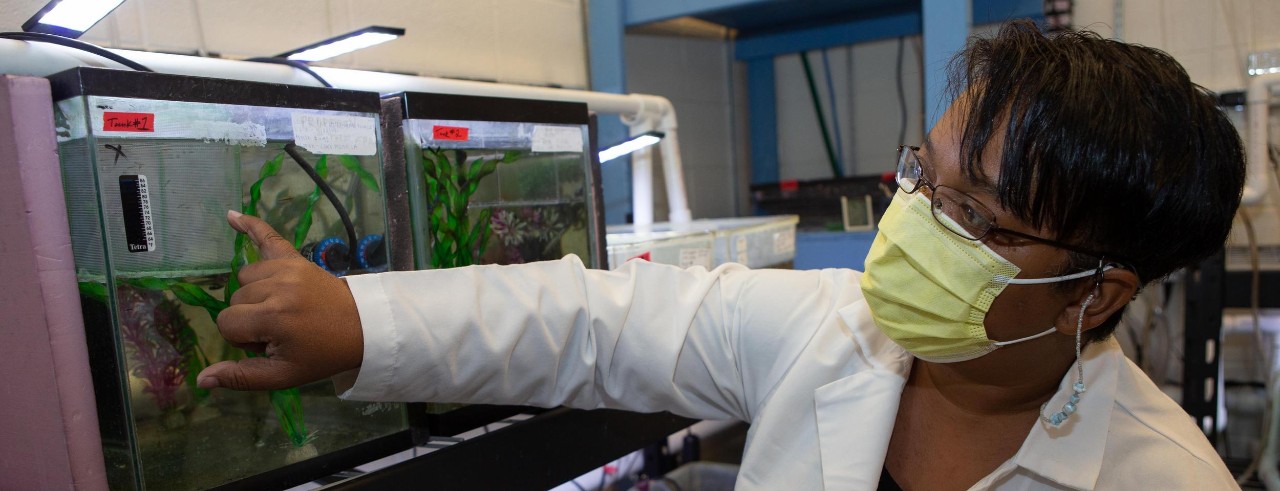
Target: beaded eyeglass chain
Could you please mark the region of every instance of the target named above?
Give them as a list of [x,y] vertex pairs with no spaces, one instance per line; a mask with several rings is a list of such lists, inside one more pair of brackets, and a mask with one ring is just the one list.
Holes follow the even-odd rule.
[[1076,364],[1078,376],[1077,381],[1072,385],[1073,393],[1060,411],[1048,416],[1044,414],[1048,403],[1043,403],[1040,412],[1040,418],[1045,422],[1055,427],[1059,426],[1075,413],[1080,399],[1080,395],[1087,390],[1083,380],[1083,368],[1081,356],[1082,342],[1082,325],[1085,311],[1095,297],[1095,293],[1091,293],[1086,299],[1080,308],[1080,314],[1078,318],[1075,340],[1075,346]]

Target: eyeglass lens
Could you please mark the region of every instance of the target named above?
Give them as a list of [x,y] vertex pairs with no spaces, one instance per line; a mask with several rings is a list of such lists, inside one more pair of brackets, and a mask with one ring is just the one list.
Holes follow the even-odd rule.
[[988,209],[968,195],[944,186],[939,186],[934,189],[931,199],[931,209],[935,218],[951,231],[967,239],[978,240],[986,236],[994,225],[994,217]]
[[[994,215],[982,204],[966,194],[944,186],[936,186],[932,189],[931,210],[936,220],[954,233],[970,240],[978,240],[986,236],[994,225]],[[899,186],[908,194],[916,192],[922,184],[923,166],[912,147],[902,146],[900,152],[897,169],[897,178]]]
[[899,156],[897,168],[897,178],[899,186],[907,193],[914,193],[919,186],[922,173],[922,165],[911,147],[903,146],[899,150]]

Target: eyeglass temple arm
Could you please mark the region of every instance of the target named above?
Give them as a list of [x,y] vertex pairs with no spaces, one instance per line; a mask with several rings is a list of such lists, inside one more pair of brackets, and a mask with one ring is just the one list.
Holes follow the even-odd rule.
[[1054,240],[1040,237],[1000,227],[992,227],[990,232],[995,232],[1049,245],[1070,251],[1083,254],[1101,259],[1106,257],[1106,255]]

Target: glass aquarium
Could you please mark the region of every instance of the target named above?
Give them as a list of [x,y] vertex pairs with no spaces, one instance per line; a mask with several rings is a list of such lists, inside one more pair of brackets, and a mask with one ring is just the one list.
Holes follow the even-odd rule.
[[[404,92],[384,100],[384,119],[402,118],[402,133],[411,231],[414,267],[421,270],[483,264],[514,264],[559,259],[575,253],[587,267],[604,268],[606,257],[598,161],[595,157],[591,119],[585,104],[579,103]],[[456,405],[431,404],[422,409],[429,414],[440,414],[460,408]],[[483,424],[485,416],[477,416],[469,424]],[[429,418],[424,426],[437,427],[440,423]]]
[[598,172],[590,145],[589,122],[586,104],[438,94],[406,93],[399,95],[403,109],[403,126],[415,264],[420,270],[481,264],[515,264],[558,259],[573,253],[591,268],[603,266],[602,225]]
[[349,402],[336,399],[332,383],[325,381],[286,390],[251,392],[198,389],[194,377],[210,363],[256,356],[223,341],[214,321],[239,286],[238,269],[259,259],[251,243],[225,223],[227,209],[263,217],[307,257],[337,276],[388,269],[387,212],[378,127],[380,105],[377,94],[100,69],[81,68],[52,76],[60,157],[108,476],[111,489],[204,489],[228,484],[240,487],[285,487],[339,471],[408,447],[404,405]]

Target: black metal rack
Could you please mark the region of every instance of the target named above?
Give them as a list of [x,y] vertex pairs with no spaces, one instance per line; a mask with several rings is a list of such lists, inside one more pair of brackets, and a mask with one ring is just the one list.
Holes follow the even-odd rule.
[[331,485],[327,490],[332,491],[423,489],[427,487],[439,491],[472,489],[541,490],[557,486],[644,446],[661,440],[697,421],[664,413],[644,414],[613,410],[577,410],[561,408],[547,411],[523,422],[455,444],[386,468]]
[[[1185,346],[1184,357],[1182,406],[1202,428],[1212,443],[1217,441],[1218,378],[1221,370],[1222,313],[1225,308],[1251,308],[1252,271],[1226,271],[1224,253],[1220,251],[1188,272],[1184,337]],[[1280,272],[1268,271],[1259,273],[1259,308],[1280,308]]]
[[1184,351],[1182,406],[1201,428],[1211,442],[1217,442],[1218,397],[1222,327],[1222,313],[1225,305],[1226,277],[1224,252],[1220,251],[1187,272],[1187,283],[1185,304]]

